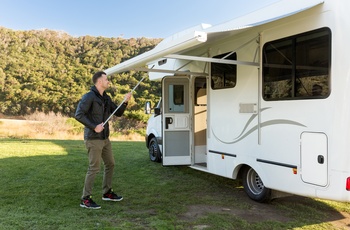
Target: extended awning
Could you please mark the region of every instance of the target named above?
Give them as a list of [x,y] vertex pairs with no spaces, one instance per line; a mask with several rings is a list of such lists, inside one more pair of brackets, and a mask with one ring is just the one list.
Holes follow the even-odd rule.
[[168,54],[175,53],[182,51],[201,43],[206,42],[207,38],[205,32],[200,31],[210,25],[203,24],[188,30],[186,30],[176,34],[164,40],[160,43],[153,49],[149,51],[135,57],[119,64],[108,69],[104,71],[109,75],[126,71],[132,70],[139,67],[145,67],[148,63],[161,58]]
[[204,30],[207,34],[208,40],[215,39],[219,36],[220,38],[225,32],[225,36],[234,34],[238,31],[258,26],[284,18],[304,11],[314,7],[320,4],[324,3],[324,0],[282,0],[268,6],[229,21],[225,23],[220,24]]
[[[282,0],[266,7],[227,22],[215,26],[211,26],[206,24],[202,24],[196,27],[178,33],[164,40],[151,50],[112,67],[106,70],[107,75],[133,70],[148,71],[167,73],[174,73],[179,71],[174,69],[171,64],[164,65],[160,68],[145,68],[151,63],[158,63],[158,61],[165,58],[202,61],[207,62],[218,62],[223,63],[222,59],[203,57],[183,56],[182,54],[191,49],[197,48],[208,42],[212,42],[219,39],[229,36],[233,36],[251,28],[258,26],[284,18],[312,8],[324,2],[324,0]],[[257,65],[257,63],[250,63],[224,60],[228,62],[226,63],[239,64]],[[153,66],[159,67],[161,66],[157,64]]]

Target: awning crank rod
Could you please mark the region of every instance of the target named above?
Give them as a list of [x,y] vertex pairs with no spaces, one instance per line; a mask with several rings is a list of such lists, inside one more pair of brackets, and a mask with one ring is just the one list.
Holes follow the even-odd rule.
[[[114,111],[107,119],[103,124],[104,127],[105,125],[111,118],[122,105],[125,101],[126,99],[125,97],[123,100],[119,105]],[[144,76],[137,84],[132,90],[130,93],[132,94],[139,85],[144,79],[146,76]]]

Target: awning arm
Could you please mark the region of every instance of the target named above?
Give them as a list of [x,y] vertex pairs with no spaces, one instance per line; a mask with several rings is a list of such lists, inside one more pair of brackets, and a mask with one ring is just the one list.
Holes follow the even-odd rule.
[[201,76],[208,76],[208,74],[204,72],[199,72],[181,71],[172,70],[160,69],[149,69],[144,67],[141,67],[133,69],[136,71],[152,72],[165,73],[173,74],[184,75]]
[[248,41],[237,48],[229,53],[224,57],[221,59],[225,59],[230,56],[234,53],[238,51],[252,42],[257,40],[259,37],[259,35],[255,37],[250,40],[248,40]]
[[202,57],[190,56],[186,55],[182,55],[170,54],[171,55],[166,55],[165,58],[178,59],[187,60],[198,61],[214,63],[231,64],[238,65],[242,65],[257,66],[257,68],[260,64],[256,62],[239,61],[235,60],[230,60],[214,58]]

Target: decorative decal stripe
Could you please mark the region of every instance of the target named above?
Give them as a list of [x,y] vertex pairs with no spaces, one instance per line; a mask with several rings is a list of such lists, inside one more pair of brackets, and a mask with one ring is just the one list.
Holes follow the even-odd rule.
[[[242,131],[236,139],[240,137],[245,131],[249,125],[255,118],[258,114],[253,114],[247,122],[245,126]],[[266,107],[268,108],[263,108],[262,107],[261,112],[267,109],[269,109],[272,107]]]
[[233,154],[222,152],[211,150],[208,151],[211,153],[213,153],[223,155],[234,157],[236,157],[236,154]]
[[[222,143],[227,144],[231,144],[236,143],[240,141],[258,129],[258,125],[256,125],[250,129],[248,131],[247,128],[257,116],[257,114],[253,114],[246,123],[241,133],[235,138],[231,141],[225,141],[220,139],[215,133],[213,129],[213,127],[211,130],[215,138]],[[302,124],[295,121],[282,119],[274,119],[276,120],[265,121],[267,122],[262,122],[260,125],[261,128],[273,125],[277,125],[284,124],[293,125],[297,126],[306,127],[306,126]],[[270,107],[265,107],[267,108],[262,108],[261,111],[262,112],[265,110],[272,108]]]
[[271,161],[260,159],[255,160],[258,162],[270,164],[284,167],[293,168],[297,168],[297,166],[283,163]]

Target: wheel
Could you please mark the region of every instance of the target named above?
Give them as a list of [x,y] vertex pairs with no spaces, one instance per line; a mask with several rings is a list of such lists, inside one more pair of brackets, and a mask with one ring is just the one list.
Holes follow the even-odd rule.
[[249,167],[247,167],[243,169],[242,180],[244,190],[249,197],[253,200],[259,202],[265,202],[270,200],[271,194],[271,190],[265,187],[262,180],[261,179],[254,169]]
[[161,155],[159,147],[157,141],[155,137],[154,137],[150,140],[149,145],[149,156],[151,161],[154,162],[161,162]]

